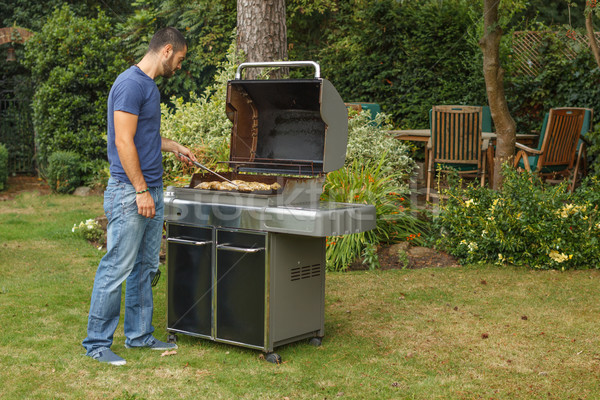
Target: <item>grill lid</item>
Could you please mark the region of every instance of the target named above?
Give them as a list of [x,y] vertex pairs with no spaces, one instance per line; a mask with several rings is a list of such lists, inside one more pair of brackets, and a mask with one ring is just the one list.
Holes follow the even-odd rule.
[[[320,69],[317,63],[306,61],[298,62],[244,63],[239,66],[236,79],[228,82],[226,104],[228,117],[233,122],[229,163],[234,170],[244,172],[267,173],[298,175],[319,175],[341,168],[345,161],[348,131],[347,110],[342,99],[334,87],[328,80],[320,78]],[[315,78],[311,79],[257,80],[241,80],[241,70],[246,67],[295,67],[297,66],[313,66],[315,70]]]

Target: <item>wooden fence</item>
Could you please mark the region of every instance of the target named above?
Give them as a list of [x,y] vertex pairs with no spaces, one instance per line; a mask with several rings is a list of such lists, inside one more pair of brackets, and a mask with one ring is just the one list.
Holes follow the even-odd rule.
[[[513,54],[513,58],[518,64],[519,72],[525,75],[533,76],[537,75],[541,72],[542,66],[540,60],[540,51],[544,38],[553,35],[562,43],[561,52],[563,56],[569,59],[573,59],[582,51],[590,51],[587,35],[579,33],[575,31],[562,32],[540,31],[521,31],[513,33],[513,44],[512,48]],[[600,32],[595,32],[596,40],[600,40]]]

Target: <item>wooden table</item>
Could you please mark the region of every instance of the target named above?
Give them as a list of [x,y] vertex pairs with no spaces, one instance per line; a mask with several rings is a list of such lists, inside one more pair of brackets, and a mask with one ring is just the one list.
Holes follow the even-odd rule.
[[[431,129],[414,129],[412,130],[392,130],[386,131],[390,134],[393,135],[395,139],[421,142],[428,142],[431,136]],[[534,145],[539,137],[539,134],[516,134],[517,142],[527,145]],[[495,133],[491,132],[482,132],[483,139],[490,139],[493,143],[497,137]]]
[[[388,133],[392,135],[397,139],[418,142],[429,142],[431,135],[431,129],[413,129],[411,130],[389,130]],[[517,142],[530,146],[535,146],[539,138],[539,134],[516,134]],[[494,146],[489,146],[486,153],[489,182],[492,183],[493,171]],[[492,145],[497,139],[497,135],[492,132],[482,132],[482,139],[488,139]],[[427,149],[425,149],[425,153],[424,168],[428,168],[428,156]]]

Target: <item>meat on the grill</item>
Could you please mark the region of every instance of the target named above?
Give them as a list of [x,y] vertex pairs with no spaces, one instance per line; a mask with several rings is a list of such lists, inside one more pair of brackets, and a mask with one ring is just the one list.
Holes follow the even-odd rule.
[[228,182],[222,181],[214,181],[202,182],[194,187],[198,189],[223,190],[237,190],[242,192],[265,191],[277,190],[281,188],[280,184],[276,182],[272,184],[268,184],[259,182],[248,182],[241,180],[235,180],[231,181],[236,184],[237,187],[232,184]]

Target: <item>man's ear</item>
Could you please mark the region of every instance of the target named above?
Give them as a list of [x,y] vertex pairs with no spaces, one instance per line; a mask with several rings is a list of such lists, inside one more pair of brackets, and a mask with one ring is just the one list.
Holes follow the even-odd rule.
[[173,52],[173,48],[172,44],[166,44],[163,48],[162,53],[165,58],[169,58],[170,56]]

